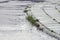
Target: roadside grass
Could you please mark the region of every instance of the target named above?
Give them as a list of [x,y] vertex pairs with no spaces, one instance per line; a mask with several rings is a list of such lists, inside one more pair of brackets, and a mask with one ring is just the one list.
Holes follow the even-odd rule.
[[33,25],[35,25],[37,21],[31,16],[29,15],[27,18],[28,21]]
[[[24,13],[26,13],[28,16],[27,17],[26,19],[33,25],[37,27],[41,26],[37,23],[39,20],[34,18],[32,15],[28,15],[28,9],[27,11],[26,9],[28,8],[25,8]],[[27,5],[27,7],[28,7],[28,6]]]
[[37,27],[41,26],[37,23],[39,20],[34,18],[32,15],[28,15],[28,11],[29,10],[24,10],[24,14],[25,12],[28,16],[27,17],[26,19],[33,25]]

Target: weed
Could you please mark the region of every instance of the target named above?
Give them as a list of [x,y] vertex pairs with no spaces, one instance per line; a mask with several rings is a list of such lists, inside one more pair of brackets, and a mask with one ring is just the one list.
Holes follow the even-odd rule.
[[28,22],[29,20],[31,24],[34,25],[36,24],[36,20],[31,16],[28,16],[27,18]]

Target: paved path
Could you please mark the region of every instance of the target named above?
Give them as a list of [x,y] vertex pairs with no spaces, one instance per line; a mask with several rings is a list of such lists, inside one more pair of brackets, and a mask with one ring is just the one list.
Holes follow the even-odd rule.
[[[2,7],[0,8],[0,38],[1,40],[48,40],[49,39],[49,40],[58,40],[44,33],[44,32],[39,31],[26,20],[26,14],[23,11],[25,7],[25,5],[30,4],[29,2],[26,2],[24,3],[24,2],[9,2],[9,3],[0,4],[0,7]],[[43,16],[43,14],[44,14],[44,16],[46,16],[46,17],[42,17],[42,18],[46,18],[47,16],[46,14],[44,14],[44,11],[43,14],[41,14],[41,16]],[[51,21],[53,21],[50,17]],[[54,23],[57,23],[54,21]],[[37,16],[39,18],[39,17]],[[22,3],[23,3],[23,4]],[[21,5],[20,4],[21,4]],[[41,10],[42,11],[42,10]],[[38,15],[38,14],[37,14]],[[40,14],[39,14],[40,15]],[[49,18],[49,17],[48,17]],[[42,20],[42,19],[41,19]],[[44,20],[43,20],[44,21]],[[42,22],[42,21],[41,21]]]
[[59,16],[60,18],[60,13],[54,8],[56,7],[51,4],[50,5],[46,4],[42,4],[44,3],[40,4],[42,3],[38,4],[37,4],[33,6],[32,7],[31,9],[33,14],[36,18],[40,20],[40,22],[44,24],[44,25],[52,30],[53,30],[59,34],[60,34],[60,24],[58,23],[60,19]]

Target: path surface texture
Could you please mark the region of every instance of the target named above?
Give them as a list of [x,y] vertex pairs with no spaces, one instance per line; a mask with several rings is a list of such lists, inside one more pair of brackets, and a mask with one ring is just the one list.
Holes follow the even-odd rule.
[[[0,40],[59,40],[55,38],[50,36],[50,35],[47,34],[43,32],[36,29],[36,27],[32,26],[26,19],[26,15],[27,17],[26,13],[23,12],[26,6],[30,4],[34,4],[31,8],[31,10],[34,16],[38,19],[39,19],[40,22],[44,24],[44,25],[52,30],[53,30],[59,34],[60,34],[60,23],[59,25],[60,21],[60,17],[59,19],[60,15],[59,17],[60,13],[58,12],[59,9],[59,7],[58,9],[57,7],[58,7],[60,6],[57,6],[54,4],[48,3],[47,2],[41,3],[35,3],[28,1],[19,1],[21,2],[17,1],[11,1],[7,3],[1,3],[0,6]],[[56,7],[57,8],[58,10],[54,9],[56,8],[54,7],[56,6]],[[53,20],[54,19],[56,20]]]

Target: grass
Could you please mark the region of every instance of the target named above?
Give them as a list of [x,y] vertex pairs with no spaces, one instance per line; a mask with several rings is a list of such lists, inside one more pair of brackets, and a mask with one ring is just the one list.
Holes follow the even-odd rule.
[[28,16],[27,19],[32,25],[35,25],[37,21],[31,16]]
[[28,14],[28,10],[24,10],[24,14],[25,12],[28,16],[27,19],[31,24],[37,27],[41,26],[36,22],[40,20],[33,18],[33,16],[32,15],[28,15]]

